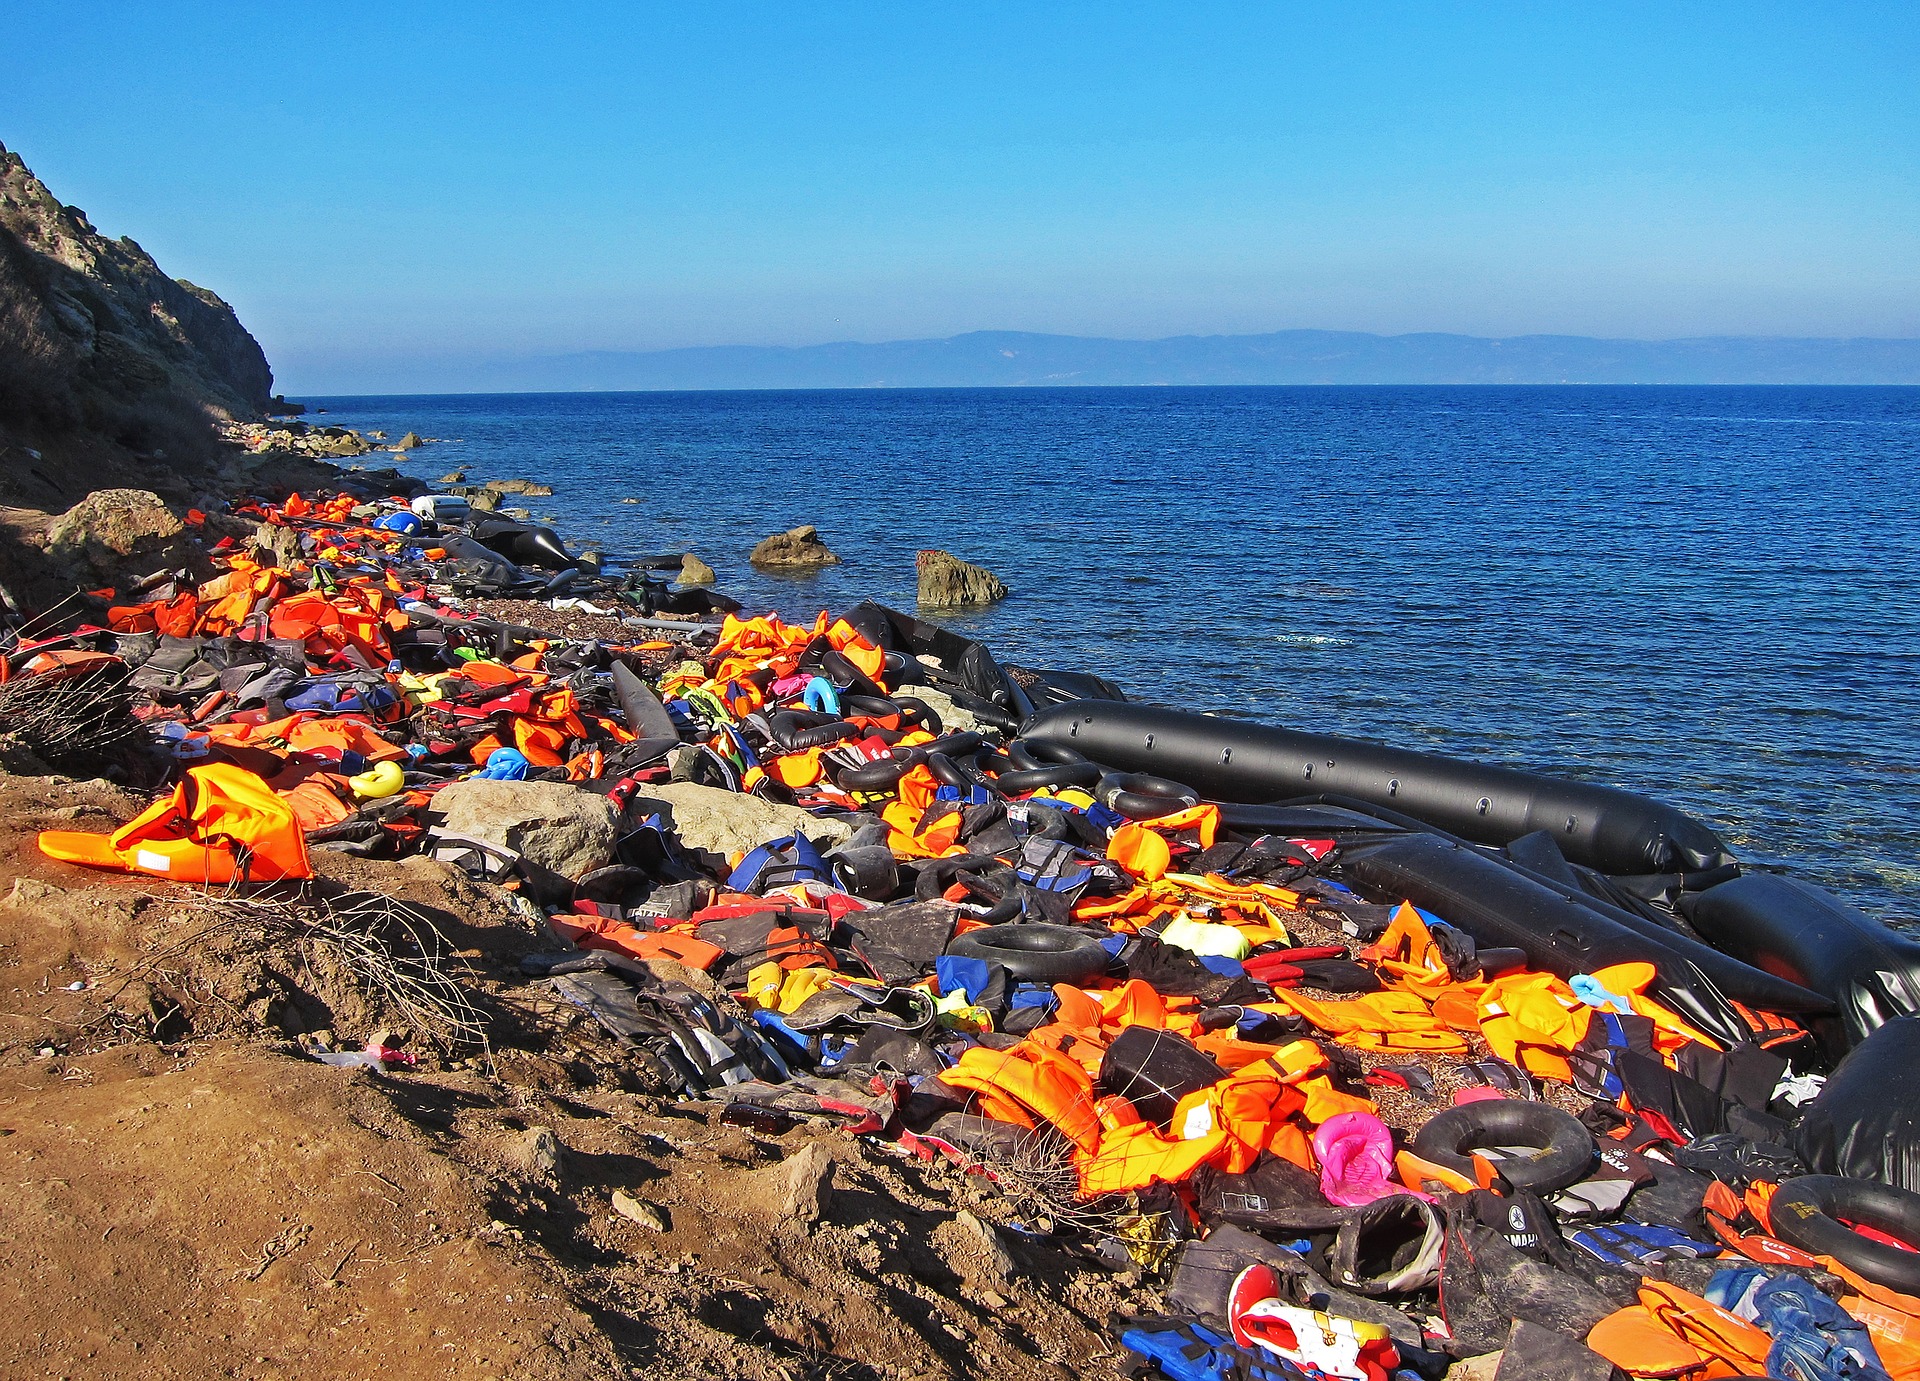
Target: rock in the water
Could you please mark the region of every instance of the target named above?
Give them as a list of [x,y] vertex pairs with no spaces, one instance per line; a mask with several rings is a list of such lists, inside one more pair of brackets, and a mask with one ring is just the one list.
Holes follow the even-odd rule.
[[1006,597],[1011,591],[999,578],[985,568],[960,560],[944,550],[929,549],[920,551],[917,558],[918,584],[918,603],[931,607],[951,607],[990,604]]
[[753,548],[749,558],[755,566],[797,568],[810,568],[841,563],[841,558],[828,548],[813,525],[805,525],[765,538]]
[[551,487],[523,479],[488,480],[484,487],[502,494],[517,494],[532,497],[542,497],[551,496],[554,492]]
[[402,452],[417,448],[424,444],[423,440],[416,432],[408,431],[394,447],[393,450]]
[[483,488],[468,491],[466,496],[471,510],[478,512],[490,512],[499,510],[502,496],[498,491]]
[[519,853],[531,863],[573,880],[609,863],[616,843],[616,813],[605,797],[564,782],[523,782],[475,779],[453,783],[437,792],[433,804],[446,816],[442,833],[474,838]]
[[466,469],[455,469],[442,477],[439,483],[448,484],[455,484],[463,482],[466,477]]
[[688,552],[683,555],[682,564],[677,583],[685,586],[711,585],[717,581],[717,574],[711,566],[695,554]]
[[837,844],[852,836],[850,828],[840,821],[816,817],[797,807],[781,805],[756,796],[685,782],[643,787],[629,807],[639,815],[663,809],[682,844],[690,848],[728,855],[800,832],[819,842]]

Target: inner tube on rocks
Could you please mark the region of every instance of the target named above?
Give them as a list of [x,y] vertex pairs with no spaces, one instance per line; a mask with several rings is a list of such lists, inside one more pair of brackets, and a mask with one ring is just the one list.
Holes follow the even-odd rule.
[[1793,1178],[1780,1184],[1768,1207],[1772,1231],[1781,1241],[1816,1255],[1829,1256],[1873,1283],[1907,1294],[1920,1294],[1920,1252],[1873,1240],[1850,1228],[1849,1223],[1877,1230],[1920,1249],[1920,1194],[1876,1182],[1826,1175]]
[[1097,779],[1094,795],[1104,805],[1133,821],[1159,818],[1199,804],[1200,798],[1192,789],[1179,783],[1141,773],[1108,773]]
[[1094,934],[1084,928],[1040,923],[990,925],[956,937],[946,945],[946,954],[986,960],[1002,965],[1016,980],[1048,983],[1071,982],[1106,972],[1111,958]]
[[1595,1162],[1596,1146],[1586,1127],[1570,1114],[1543,1102],[1491,1098],[1439,1111],[1414,1137],[1411,1146],[1415,1154],[1473,1180],[1476,1176],[1471,1152],[1492,1148],[1531,1148],[1535,1153],[1529,1157],[1488,1158],[1511,1185],[1543,1194],[1557,1192],[1585,1178]]
[[932,754],[939,754],[956,759],[973,755],[986,746],[986,739],[976,732],[968,730],[946,735],[923,745],[923,751]]
[[1074,787],[1090,788],[1095,786],[1103,775],[1102,769],[1096,764],[1083,762],[1078,763],[1044,764],[1028,769],[1018,769],[999,773],[997,785],[1004,791],[1011,793],[1023,793],[1047,788]]
[[1346,739],[1231,721],[1196,713],[1104,700],[1081,700],[1044,709],[1022,726],[1023,739],[1063,743],[1116,770],[1165,774],[1194,787],[1212,800],[1258,803],[1324,790],[1395,809],[1478,843],[1500,845],[1546,829],[1568,860],[1616,875],[1700,871],[1732,860],[1714,832],[1676,809],[1627,792]]
[[1405,900],[1444,918],[1483,945],[1524,949],[1532,966],[1566,978],[1617,963],[1653,963],[1657,974],[1652,994],[1699,1028],[1732,1045],[1752,1035],[1727,998],[1758,1009],[1787,1013],[1820,1012],[1830,1005],[1821,995],[1733,958],[1676,931],[1660,931],[1650,922],[1629,925],[1620,913],[1564,895],[1516,868],[1467,846],[1424,831],[1357,839],[1342,846],[1337,869],[1346,881],[1378,899]]
[[1823,994],[1839,1012],[1836,1028],[1818,1032],[1832,1053],[1853,1047],[1892,1018],[1920,1015],[1920,942],[1904,937],[1817,887],[1783,876],[1753,873],[1720,884],[1680,902],[1681,913],[1716,948]]
[[895,786],[914,765],[925,758],[918,749],[894,750],[886,756],[857,767],[828,769],[836,784],[844,789],[867,792],[885,791]]
[[[870,600],[846,612],[844,620],[884,652],[897,652],[915,659],[920,679],[950,693],[957,704],[983,720],[1009,733],[1017,730],[1021,718],[1032,714],[1034,707],[1022,688],[1008,676],[985,645],[964,637],[948,628],[924,622]],[[926,656],[936,660],[937,667],[918,660]]]
[[860,732],[856,727],[842,720],[803,711],[775,711],[766,718],[773,740],[783,751],[792,752],[829,746],[849,737],[857,737]]

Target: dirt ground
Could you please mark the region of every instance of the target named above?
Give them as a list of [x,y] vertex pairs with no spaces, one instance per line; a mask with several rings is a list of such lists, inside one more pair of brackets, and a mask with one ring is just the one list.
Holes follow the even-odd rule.
[[[544,942],[497,894],[424,859],[389,865],[322,853],[323,888],[379,890],[417,906],[444,930],[488,1026],[491,1052],[424,1058],[418,1069],[385,1074],[329,1067],[303,1055],[300,1037],[354,1049],[381,1028],[421,1050],[428,1044],[300,944],[210,924],[193,895],[46,861],[32,844],[39,828],[108,830],[141,802],[107,784],[0,776],[0,914],[0,1253],[0,1373],[10,1377],[437,1377],[994,1378],[999,1381],[1111,1374],[1108,1316],[1155,1306],[1152,1283],[1097,1263],[1086,1250],[1011,1229],[1009,1203],[976,1175],[806,1124],[774,1137],[718,1121],[717,1111],[636,1093],[621,1055],[586,1020],[518,977],[518,958]],[[792,1204],[791,1168],[823,1156],[831,1161],[830,1196],[816,1222]]]

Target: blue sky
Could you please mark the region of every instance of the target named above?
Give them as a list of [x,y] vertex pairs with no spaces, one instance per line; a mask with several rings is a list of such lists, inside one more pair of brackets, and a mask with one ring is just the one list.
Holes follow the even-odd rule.
[[168,268],[234,301],[291,393],[457,386],[463,362],[514,355],[705,344],[875,340],[1001,328],[1140,337],[1303,328],[1477,333],[1920,335],[1920,7],[1913,4],[1205,4],[213,5],[14,0],[7,12],[0,138],[108,234],[132,234]]

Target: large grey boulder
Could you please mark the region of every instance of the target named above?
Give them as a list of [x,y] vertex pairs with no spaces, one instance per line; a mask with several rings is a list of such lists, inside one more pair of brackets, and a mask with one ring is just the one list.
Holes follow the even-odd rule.
[[473,838],[520,853],[527,861],[566,878],[576,879],[611,862],[616,842],[617,813],[605,797],[568,783],[503,781],[476,779],[449,784],[435,796],[434,807],[446,817],[439,833]]
[[833,845],[850,838],[851,829],[843,822],[816,817],[804,810],[736,792],[690,783],[672,783],[644,788],[629,806],[635,816],[657,811],[667,814],[670,827],[684,846],[724,855],[750,850],[775,839],[801,833],[818,842]]
[[74,562],[84,559],[99,567],[115,564],[116,559],[170,554],[186,533],[183,521],[154,492],[134,489],[104,489],[93,492],[55,520],[48,531],[49,552],[57,561]]
[[920,551],[917,558],[918,601],[921,606],[940,608],[990,604],[1004,598],[1012,592],[992,571],[959,559],[944,550],[929,549]]

